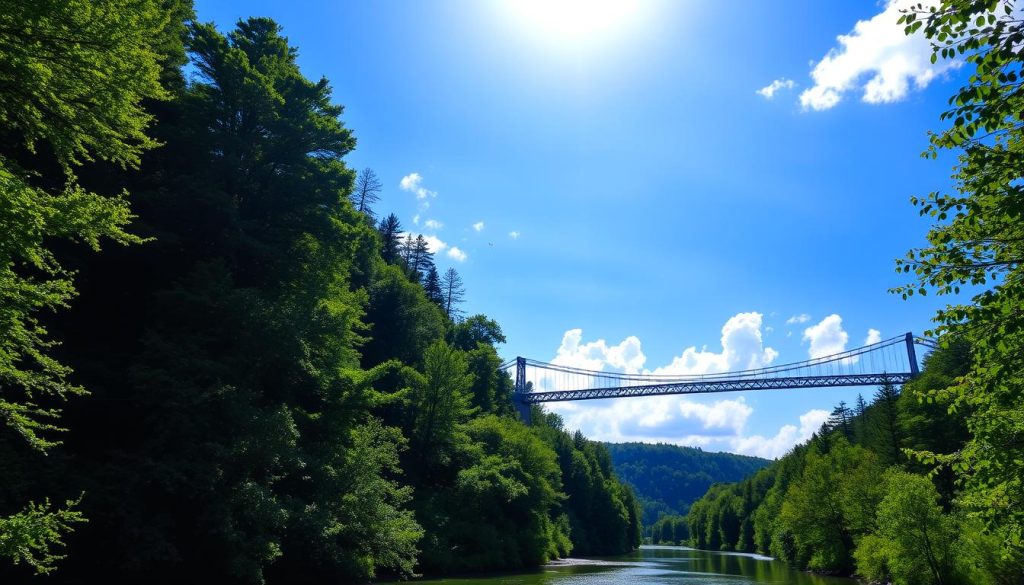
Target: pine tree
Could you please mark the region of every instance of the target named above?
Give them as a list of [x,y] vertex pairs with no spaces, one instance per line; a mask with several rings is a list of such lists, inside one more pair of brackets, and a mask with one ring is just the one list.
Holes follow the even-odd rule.
[[402,227],[398,218],[393,212],[380,221],[378,229],[382,242],[381,252],[381,256],[384,261],[393,264],[399,259],[402,246],[401,232]]
[[834,430],[841,432],[848,441],[852,438],[852,429],[850,421],[852,415],[851,411],[846,405],[845,401],[841,401],[833,410],[829,418],[829,426]]
[[380,200],[380,193],[383,188],[383,184],[372,169],[367,167],[358,176],[352,196],[353,205],[357,210],[372,219],[374,215],[372,208],[373,204]]
[[433,255],[426,240],[421,233],[416,238],[412,246],[412,250],[409,257],[408,266],[410,277],[417,282],[423,282],[425,277],[434,266]]
[[886,381],[877,390],[874,397],[872,422],[869,431],[870,439],[869,443],[872,448],[882,459],[887,464],[895,464],[900,462],[903,457],[902,450],[904,443],[902,430],[900,426],[898,405],[899,391],[891,382]]
[[856,444],[864,444],[866,437],[866,424],[867,426],[866,414],[867,406],[862,394],[858,393],[857,400],[854,407],[853,432],[853,442]]
[[464,301],[465,291],[463,282],[457,271],[453,268],[448,268],[441,279],[441,286],[443,298],[442,308],[451,320],[455,321],[462,313],[458,306]]
[[443,303],[443,299],[440,278],[435,266],[431,265],[424,280],[423,287],[426,294],[429,299],[440,305]]

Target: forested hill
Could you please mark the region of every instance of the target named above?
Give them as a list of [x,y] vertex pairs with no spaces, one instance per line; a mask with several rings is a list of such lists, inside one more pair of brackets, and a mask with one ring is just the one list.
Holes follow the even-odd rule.
[[684,447],[667,444],[652,444],[632,442],[619,444],[611,443],[606,444],[618,476],[633,486],[643,507],[643,520],[645,525],[652,525],[659,516],[685,514],[692,503],[701,498],[712,484],[722,482],[736,482],[746,477],[771,463],[764,459],[727,453],[706,452],[698,448]]

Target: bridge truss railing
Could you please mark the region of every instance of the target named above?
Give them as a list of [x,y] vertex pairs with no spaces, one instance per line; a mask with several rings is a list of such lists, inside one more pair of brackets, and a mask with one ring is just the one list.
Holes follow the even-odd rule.
[[669,394],[701,393],[796,388],[816,388],[881,385],[885,383],[902,384],[917,374],[919,369],[916,346],[934,347],[933,341],[908,333],[858,348],[795,363],[733,371],[696,374],[617,372],[596,371],[520,358],[506,363],[502,367],[515,381],[515,400],[523,404],[558,401]]

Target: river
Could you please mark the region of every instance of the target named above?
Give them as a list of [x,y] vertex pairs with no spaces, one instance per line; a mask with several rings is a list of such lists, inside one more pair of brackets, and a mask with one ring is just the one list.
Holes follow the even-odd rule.
[[417,580],[413,584],[436,585],[604,585],[632,583],[642,583],[646,585],[759,585],[763,584],[784,585],[856,585],[856,580],[812,575],[792,570],[784,563],[760,556],[747,554],[703,551],[681,547],[657,546],[646,546],[629,555],[596,559],[566,559],[557,561],[534,572],[503,575]]

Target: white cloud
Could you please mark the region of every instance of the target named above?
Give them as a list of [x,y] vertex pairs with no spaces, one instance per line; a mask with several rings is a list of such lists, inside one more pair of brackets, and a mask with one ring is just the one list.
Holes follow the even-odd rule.
[[[826,410],[810,410],[800,417],[800,423],[784,424],[774,436],[746,435],[745,431],[756,410],[743,397],[716,399],[708,396],[669,395],[628,399],[549,403],[545,407],[561,415],[567,429],[578,429],[591,439],[605,441],[644,441],[696,446],[773,458],[781,456],[816,432],[829,414]],[[653,370],[657,373],[698,374],[749,368],[770,364],[778,355],[774,349],[764,347],[761,337],[762,315],[756,311],[734,315],[722,326],[721,353],[690,347],[669,365]],[[617,371],[629,373],[652,373],[644,367],[647,361],[639,338],[630,335],[615,345],[601,339],[585,341],[582,329],[572,329],[565,332],[552,363],[570,367],[599,371]],[[536,388],[545,390],[564,389],[565,384],[574,385],[573,380],[560,381],[559,376],[572,378],[573,374],[553,374],[534,382]]]
[[900,10],[922,1],[926,8],[937,4],[935,0],[889,0],[883,11],[870,19],[858,21],[850,34],[837,36],[839,46],[832,49],[814,67],[811,73],[814,85],[800,94],[800,102],[804,109],[825,110],[833,107],[841,101],[843,94],[850,92],[860,93],[864,102],[876,104],[900,101],[908,95],[911,81],[917,89],[923,89],[937,76],[960,65],[957,61],[940,60],[935,65],[930,62],[932,51],[929,41],[921,34],[906,36],[903,25],[898,24]]
[[798,444],[807,441],[821,426],[829,418],[829,412],[825,410],[813,409],[800,416],[800,425],[799,430],[795,425],[789,424],[782,426],[775,436],[768,438],[758,435],[734,438],[731,443],[732,450],[738,453],[772,459],[779,458]]
[[864,343],[865,346],[877,343],[881,341],[881,335],[880,331],[876,329],[870,328]]
[[654,396],[641,399],[585,404],[569,402],[551,403],[546,407],[562,416],[567,429],[580,429],[589,439],[605,441],[642,441],[705,446],[718,445],[727,449],[731,441],[742,436],[743,431],[754,410],[746,402],[744,397],[718,400],[708,403],[681,396]]
[[687,348],[669,364],[654,370],[653,374],[670,374],[687,375],[751,369],[767,366],[778,356],[778,352],[770,347],[764,347],[761,332],[762,314],[754,312],[736,314],[726,322],[722,329],[721,342],[722,352],[709,351],[706,347],[699,350],[694,346]]
[[466,261],[468,259],[468,255],[462,250],[456,246],[452,246],[447,252],[447,256],[457,261],[462,262]]
[[806,322],[810,320],[810,315],[803,313],[804,314],[795,315],[786,320],[786,324],[801,324]]
[[512,231],[508,234],[510,238],[514,239],[518,239],[519,235],[520,237],[520,232],[516,231]]
[[833,314],[826,317],[819,323],[804,330],[803,340],[809,342],[808,355],[813,359],[843,352],[849,339],[849,335],[842,327],[842,318],[837,314]]
[[586,343],[582,343],[582,329],[577,328],[565,332],[555,357],[550,363],[571,367],[593,370],[604,370],[606,365],[629,373],[639,373],[642,369],[646,359],[641,347],[641,341],[635,336],[628,337],[618,344],[610,347],[604,339]]
[[425,188],[422,184],[422,176],[417,172],[413,172],[403,177],[400,182],[400,189],[411,192],[415,194],[417,199],[422,200],[429,198],[433,198],[437,196],[436,192]]
[[420,221],[421,217],[420,214],[415,214],[417,215],[414,215],[412,220],[413,222],[413,224],[418,225]]
[[433,230],[439,230],[443,227],[443,223],[437,220],[431,219],[427,219],[424,224],[425,228]]
[[480,232],[484,229],[485,225],[483,221],[475,222],[472,226],[475,231]]
[[781,78],[773,81],[767,86],[757,90],[757,93],[765,98],[770,100],[774,97],[775,93],[782,89],[793,89],[796,85],[794,81],[786,78]]

